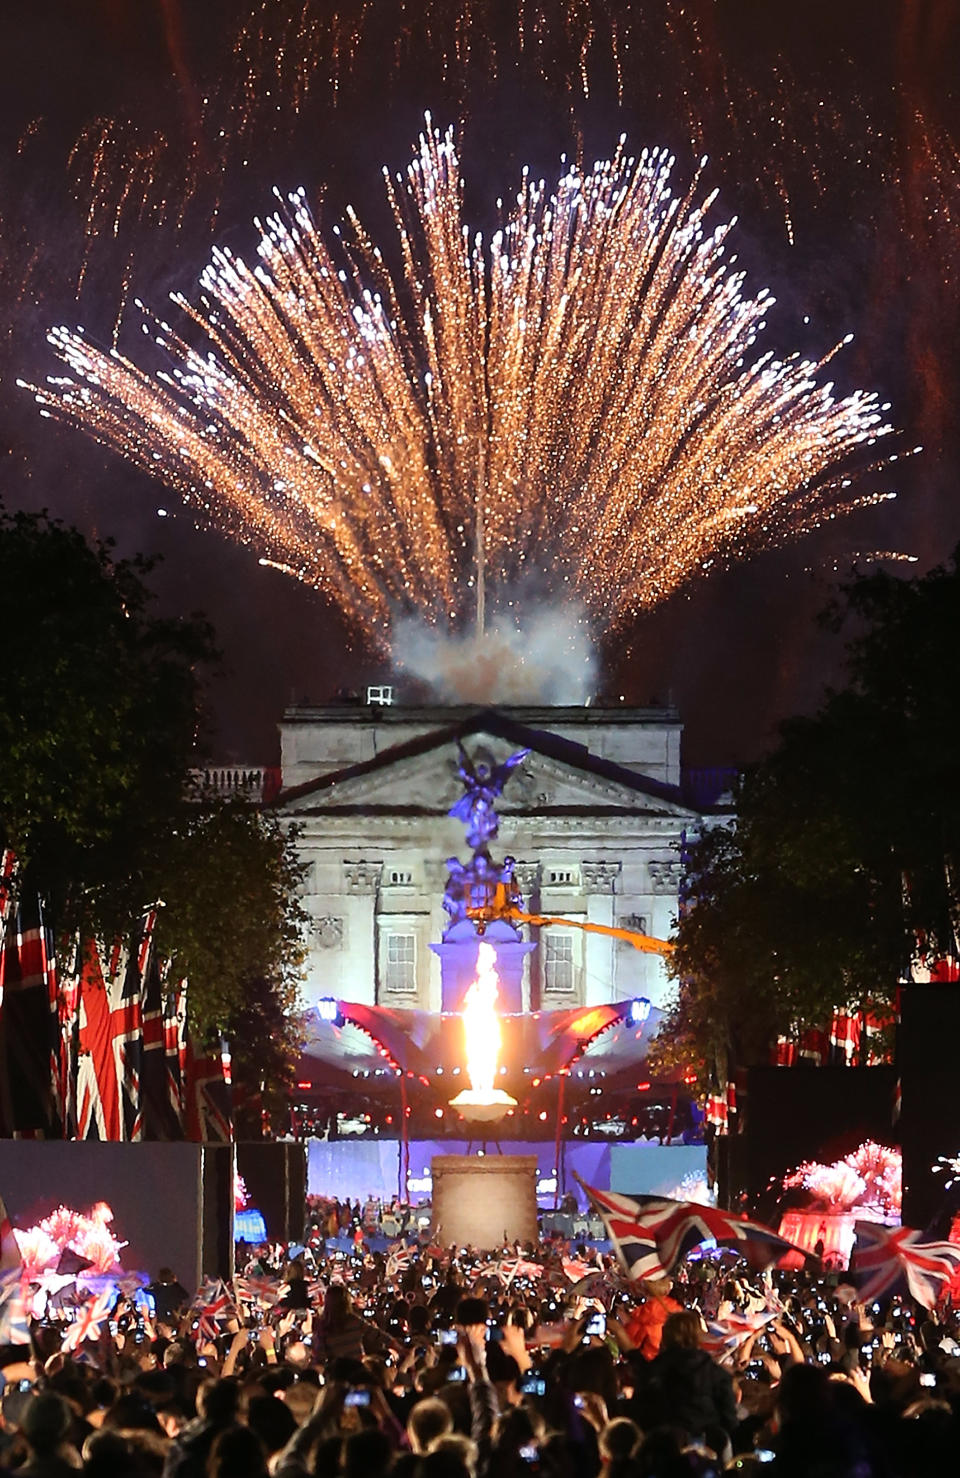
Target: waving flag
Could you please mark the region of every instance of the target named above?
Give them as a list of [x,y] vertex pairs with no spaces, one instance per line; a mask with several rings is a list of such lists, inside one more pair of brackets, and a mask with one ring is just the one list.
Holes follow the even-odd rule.
[[858,1221],[855,1226],[856,1242],[851,1261],[851,1273],[858,1284],[861,1301],[869,1302],[891,1295],[905,1284],[911,1296],[928,1310],[935,1306],[943,1286],[960,1266],[960,1246],[950,1242],[922,1242],[922,1232],[905,1227],[889,1228],[874,1223]]
[[20,1269],[22,1261],[18,1245],[11,1221],[2,1198],[0,1198],[0,1271],[6,1271],[12,1269]]
[[247,1275],[234,1278],[234,1288],[237,1299],[262,1308],[273,1306],[280,1300],[280,1284],[278,1279]]
[[543,1269],[542,1265],[524,1259],[521,1255],[501,1259],[496,1266],[496,1273],[507,1288],[516,1279],[537,1279],[542,1275]]
[[403,1242],[397,1242],[388,1246],[388,1254],[386,1268],[386,1276],[391,1279],[409,1270],[418,1249],[408,1246]]
[[190,1307],[198,1314],[198,1331],[205,1339],[214,1339],[222,1332],[221,1327],[229,1317],[237,1312],[237,1306],[229,1290],[223,1280],[209,1278],[202,1283]]
[[591,1187],[580,1181],[582,1186],[601,1217],[623,1267],[631,1279],[636,1280],[668,1276],[686,1253],[707,1240],[731,1245],[755,1267],[769,1266],[787,1252],[802,1251],[770,1228],[740,1215],[695,1203],[654,1198],[640,1199]]
[[19,1264],[0,1271],[0,1345],[30,1345],[30,1334],[22,1269]]
[[733,1314],[725,1319],[707,1320],[707,1334],[701,1337],[701,1346],[716,1360],[721,1360],[738,1349],[752,1335],[758,1332],[778,1316],[772,1311],[755,1314]]
[[562,1270],[567,1279],[572,1283],[577,1284],[583,1279],[598,1271],[596,1263],[589,1263],[581,1259],[569,1258],[562,1258]]
[[95,1340],[100,1337],[102,1323],[107,1319],[116,1297],[116,1288],[110,1287],[82,1306],[77,1316],[67,1329],[61,1343],[61,1349],[69,1351],[77,1349],[81,1343],[89,1339]]

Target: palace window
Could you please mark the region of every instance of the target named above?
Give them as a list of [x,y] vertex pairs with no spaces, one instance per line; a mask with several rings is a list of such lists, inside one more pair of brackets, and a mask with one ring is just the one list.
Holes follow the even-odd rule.
[[408,886],[413,884],[413,874],[411,870],[403,869],[391,869],[388,875],[388,886]]
[[578,887],[578,878],[577,869],[569,867],[547,868],[545,882],[548,887]]
[[574,940],[571,934],[557,933],[551,930],[541,935],[541,946],[544,950],[544,988],[547,993],[570,994],[576,989],[575,972]]
[[387,935],[385,943],[384,974],[384,991],[411,994],[416,992],[416,936],[412,933],[392,933]]

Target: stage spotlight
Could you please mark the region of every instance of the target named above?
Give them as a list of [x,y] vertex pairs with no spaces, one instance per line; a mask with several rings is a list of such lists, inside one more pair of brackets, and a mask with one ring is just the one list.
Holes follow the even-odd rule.
[[641,1025],[647,1021],[651,1008],[650,999],[641,997],[631,1001],[627,1018],[630,1025]]
[[340,1018],[339,1003],[335,998],[323,997],[318,1000],[316,1009],[320,1020],[332,1024],[337,1024]]

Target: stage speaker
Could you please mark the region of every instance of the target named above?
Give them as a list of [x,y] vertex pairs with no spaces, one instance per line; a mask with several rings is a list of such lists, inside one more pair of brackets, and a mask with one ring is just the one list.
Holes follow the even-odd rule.
[[890,1146],[897,1142],[897,1129],[893,1122],[896,1076],[893,1067],[758,1067],[749,1069],[742,1146],[736,1157],[737,1177],[754,1202],[768,1214],[781,1188],[781,1178],[807,1159],[830,1163],[853,1150],[868,1138]]
[[306,1146],[300,1143],[259,1141],[237,1144],[237,1170],[246,1185],[250,1206],[260,1210],[265,1220],[269,1239],[286,1243],[300,1240],[304,1230],[307,1186],[307,1167]]
[[902,988],[897,1050],[901,1097],[900,1129],[903,1152],[903,1224],[920,1229],[932,1228],[936,1236],[946,1235],[957,1199],[944,1190],[951,1173],[932,1173],[938,1158],[960,1156],[960,1072],[957,1065],[960,1046],[960,983],[912,983]]
[[202,1145],[201,1150],[202,1205],[202,1225],[201,1266],[204,1276],[231,1279],[234,1272],[234,1147],[230,1145]]

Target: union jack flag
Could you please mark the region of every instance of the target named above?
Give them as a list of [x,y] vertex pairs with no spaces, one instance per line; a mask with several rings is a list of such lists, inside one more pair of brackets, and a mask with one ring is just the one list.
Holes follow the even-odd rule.
[[542,1275],[543,1269],[542,1265],[534,1263],[525,1259],[519,1255],[514,1257],[502,1258],[496,1266],[496,1273],[505,1286],[509,1287],[514,1280],[520,1278],[537,1279]]
[[188,1138],[196,1142],[231,1143],[233,1138],[233,1129],[230,1051],[225,1039],[221,1039],[220,1050],[211,1052],[205,1056],[195,1055],[191,1041],[187,1036],[186,1049],[186,1083],[187,1103],[186,1118]]
[[389,1245],[386,1267],[386,1276],[391,1279],[404,1272],[408,1271],[418,1251],[417,1247],[408,1247],[403,1241]]
[[0,1198],[0,1270],[21,1269],[21,1256],[11,1221],[2,1198]]
[[888,1228],[874,1223],[858,1221],[855,1226],[856,1243],[851,1260],[851,1271],[858,1282],[862,1302],[871,1302],[891,1295],[905,1284],[911,1296],[928,1310],[935,1306],[943,1287],[960,1265],[960,1246],[950,1242],[923,1242],[921,1231],[904,1227]]
[[271,1307],[279,1301],[280,1295],[279,1279],[247,1275],[234,1278],[234,1289],[237,1299],[262,1308]]
[[644,1200],[591,1187],[580,1181],[582,1186],[601,1217],[623,1267],[632,1281],[668,1276],[686,1253],[707,1240],[733,1245],[754,1267],[768,1266],[788,1252],[800,1250],[769,1227],[740,1215],[693,1203],[653,1198]]
[[180,1102],[179,1071],[179,1018],[174,995],[165,990],[165,971],[154,949],[150,949],[143,974],[143,1033],[141,1091],[144,1140],[177,1140],[183,1137]]
[[80,1307],[77,1316],[68,1327],[61,1343],[61,1349],[70,1351],[75,1350],[83,1341],[99,1339],[103,1322],[107,1319],[116,1297],[116,1288],[110,1287]]
[[10,849],[6,848],[0,851],[0,949],[2,949],[6,928],[13,914],[15,904],[17,863],[16,854]]
[[[5,1032],[5,1069],[0,1072],[8,1134],[32,1138],[59,1137],[62,1131],[61,1105],[58,1100],[60,1083],[60,1038],[57,1014],[57,991],[54,941],[37,892],[25,886],[5,928],[0,956],[0,988]],[[3,881],[3,896],[8,897],[9,880]]]
[[16,1267],[8,1267],[0,1273],[0,1345],[30,1345],[30,1333],[22,1266],[18,1263]]
[[221,1331],[221,1325],[229,1315],[236,1312],[236,1304],[223,1279],[205,1279],[200,1286],[190,1307],[198,1314],[198,1334],[207,1339],[215,1339]]
[[707,1334],[701,1338],[701,1347],[715,1359],[720,1360],[735,1351],[752,1335],[756,1333],[777,1317],[776,1313],[771,1311],[757,1314],[733,1314],[725,1319],[707,1320]]
[[562,1261],[562,1270],[567,1279],[572,1283],[576,1284],[598,1270],[595,1263],[588,1263],[579,1259],[564,1257]]

